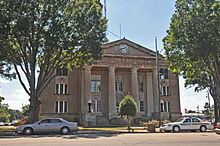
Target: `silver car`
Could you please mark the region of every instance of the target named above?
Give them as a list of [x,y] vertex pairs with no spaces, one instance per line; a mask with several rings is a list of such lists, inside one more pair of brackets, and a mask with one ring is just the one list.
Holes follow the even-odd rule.
[[166,131],[164,132],[169,131],[178,132],[184,130],[188,130],[192,131],[199,130],[202,132],[206,132],[207,129],[213,129],[213,127],[211,123],[209,122],[205,122],[198,118],[194,117],[190,118],[192,117],[184,117],[186,118],[181,118],[179,119],[175,122],[166,124],[162,124],[160,128],[161,131]]
[[16,132],[19,134],[23,134],[28,135],[42,133],[54,133],[69,134],[71,132],[77,132],[79,130],[78,125],[77,123],[73,122],[69,122],[61,118],[47,118],[38,121],[32,124],[21,125],[17,127]]

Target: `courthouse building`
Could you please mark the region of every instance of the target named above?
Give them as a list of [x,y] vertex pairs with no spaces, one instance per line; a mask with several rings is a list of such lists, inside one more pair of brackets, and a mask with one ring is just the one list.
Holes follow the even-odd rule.
[[[179,81],[178,78],[168,71],[168,65],[164,62],[164,58],[160,54],[159,68],[161,96],[159,100],[157,84],[158,83],[156,69],[157,71],[156,62],[156,52],[130,41],[124,38],[120,40],[108,43],[103,45],[104,53],[104,57],[100,60],[96,61],[92,66],[86,65],[81,68],[77,68],[71,71],[64,69],[57,69],[56,72],[57,76],[52,80],[41,96],[41,105],[40,116],[41,118],[50,117],[61,117],[70,121],[78,121],[80,125],[89,126],[96,126],[119,125],[125,123],[118,113],[120,101],[129,93],[136,101],[138,108],[137,114],[135,118],[135,122],[142,121],[147,121],[153,119],[157,119],[160,114],[162,120],[166,119],[169,120],[175,120],[181,115],[180,110]],[[161,112],[159,115],[159,108]]]

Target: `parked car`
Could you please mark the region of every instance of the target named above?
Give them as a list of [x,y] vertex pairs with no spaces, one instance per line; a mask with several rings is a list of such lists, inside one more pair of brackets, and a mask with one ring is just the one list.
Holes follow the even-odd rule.
[[11,123],[4,123],[3,126],[11,126]]
[[32,124],[21,125],[17,127],[16,132],[20,134],[31,135],[31,134],[46,133],[54,133],[69,134],[71,132],[77,132],[79,130],[78,125],[77,123],[73,122],[69,122],[61,118],[47,118],[38,121]]
[[216,134],[220,134],[220,123],[219,121],[216,125],[216,126],[215,130]]
[[4,122],[0,122],[0,126],[4,126]]
[[166,131],[164,132],[169,131],[178,132],[184,130],[188,130],[192,131],[199,130],[202,132],[206,132],[207,129],[213,129],[213,127],[211,123],[210,122],[202,121],[201,119],[194,117],[184,117],[186,118],[181,118],[177,120],[178,121],[172,123],[162,124],[160,128],[161,131]]

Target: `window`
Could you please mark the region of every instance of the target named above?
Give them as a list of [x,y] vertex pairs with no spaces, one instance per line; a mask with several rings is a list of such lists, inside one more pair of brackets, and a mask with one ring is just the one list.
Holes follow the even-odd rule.
[[192,121],[190,120],[192,119],[188,118],[186,119],[185,119],[183,123],[187,123]]
[[143,90],[143,77],[141,76],[138,77],[138,82],[139,92],[143,92],[144,88]]
[[100,92],[101,90],[101,82],[99,81],[91,81],[91,92]]
[[168,79],[168,69],[166,68],[160,68],[160,78],[161,80]]
[[59,119],[50,119],[50,123],[61,123],[63,122]]
[[67,76],[68,74],[68,69],[64,68],[57,68],[56,73],[57,76]]
[[196,118],[192,118],[192,121],[196,123],[199,123],[200,121],[200,120]]
[[43,119],[40,123],[42,124],[43,123],[50,123],[50,119],[46,119],[44,121]]
[[123,90],[122,77],[123,76],[116,76],[115,79],[116,80],[115,85],[115,91],[118,92],[122,92]]
[[166,101],[161,101],[161,105],[160,103],[161,107],[161,112],[170,112],[170,102]]
[[91,92],[100,92],[101,90],[101,75],[92,75],[91,78]]
[[170,94],[169,90],[169,86],[161,86],[161,95],[164,96],[169,96]]
[[101,101],[99,100],[93,100],[92,107],[93,105],[93,112],[97,112],[95,113],[101,112]]
[[116,90],[115,88],[116,92],[122,92],[122,82],[116,82],[115,85]]
[[56,94],[68,94],[68,91],[67,93],[68,90],[67,91],[68,88],[67,84],[66,83],[64,84],[56,84]]
[[144,112],[144,101],[140,101],[140,112]]
[[67,101],[56,101],[55,108],[55,112],[58,113],[67,113],[68,110],[68,106]]

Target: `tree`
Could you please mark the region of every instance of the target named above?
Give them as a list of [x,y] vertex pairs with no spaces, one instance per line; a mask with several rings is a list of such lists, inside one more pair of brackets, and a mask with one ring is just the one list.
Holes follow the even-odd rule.
[[[163,39],[165,51],[166,58],[166,62],[169,64],[169,68],[173,73],[181,75],[185,78],[185,85],[190,87],[195,85],[195,91],[199,91],[201,90],[208,89],[214,100],[215,106],[216,104],[216,109],[220,110],[220,38],[219,40],[220,33],[220,29],[219,25],[220,23],[220,2],[216,0],[176,0],[176,10],[171,19],[171,21],[167,36]],[[216,120],[220,120],[218,115],[216,111]]]
[[22,113],[18,110],[9,109],[9,113],[10,115],[9,120],[11,121],[21,119],[23,118]]
[[9,113],[9,109],[8,106],[9,108],[8,104],[2,104],[2,102],[5,98],[0,96],[0,122],[8,122],[9,120],[10,115]]
[[133,117],[135,117],[137,111],[137,107],[136,103],[132,97],[132,96],[128,94],[128,95],[125,96],[122,100],[119,105],[119,111],[121,116],[125,119],[128,124],[128,129],[130,133],[130,131],[131,123],[133,119]]
[[[75,67],[79,67],[84,64],[91,64],[93,61],[101,58],[103,53],[101,46],[106,40],[105,32],[106,30],[106,19],[102,17],[102,5],[99,0],[32,0],[27,1],[21,0],[0,0],[0,29],[1,33],[0,40],[1,44],[0,48],[0,52],[7,54],[7,58],[3,61],[7,63],[6,65],[13,65],[14,69],[21,84],[26,92],[30,97],[30,123],[34,122],[38,120],[40,104],[40,96],[48,84],[55,76],[55,68],[65,68],[72,69]],[[27,86],[24,82],[27,81]]]
[[21,111],[23,116],[26,117],[28,117],[30,112],[29,109],[30,109],[30,105],[28,104],[22,107],[22,111]]

